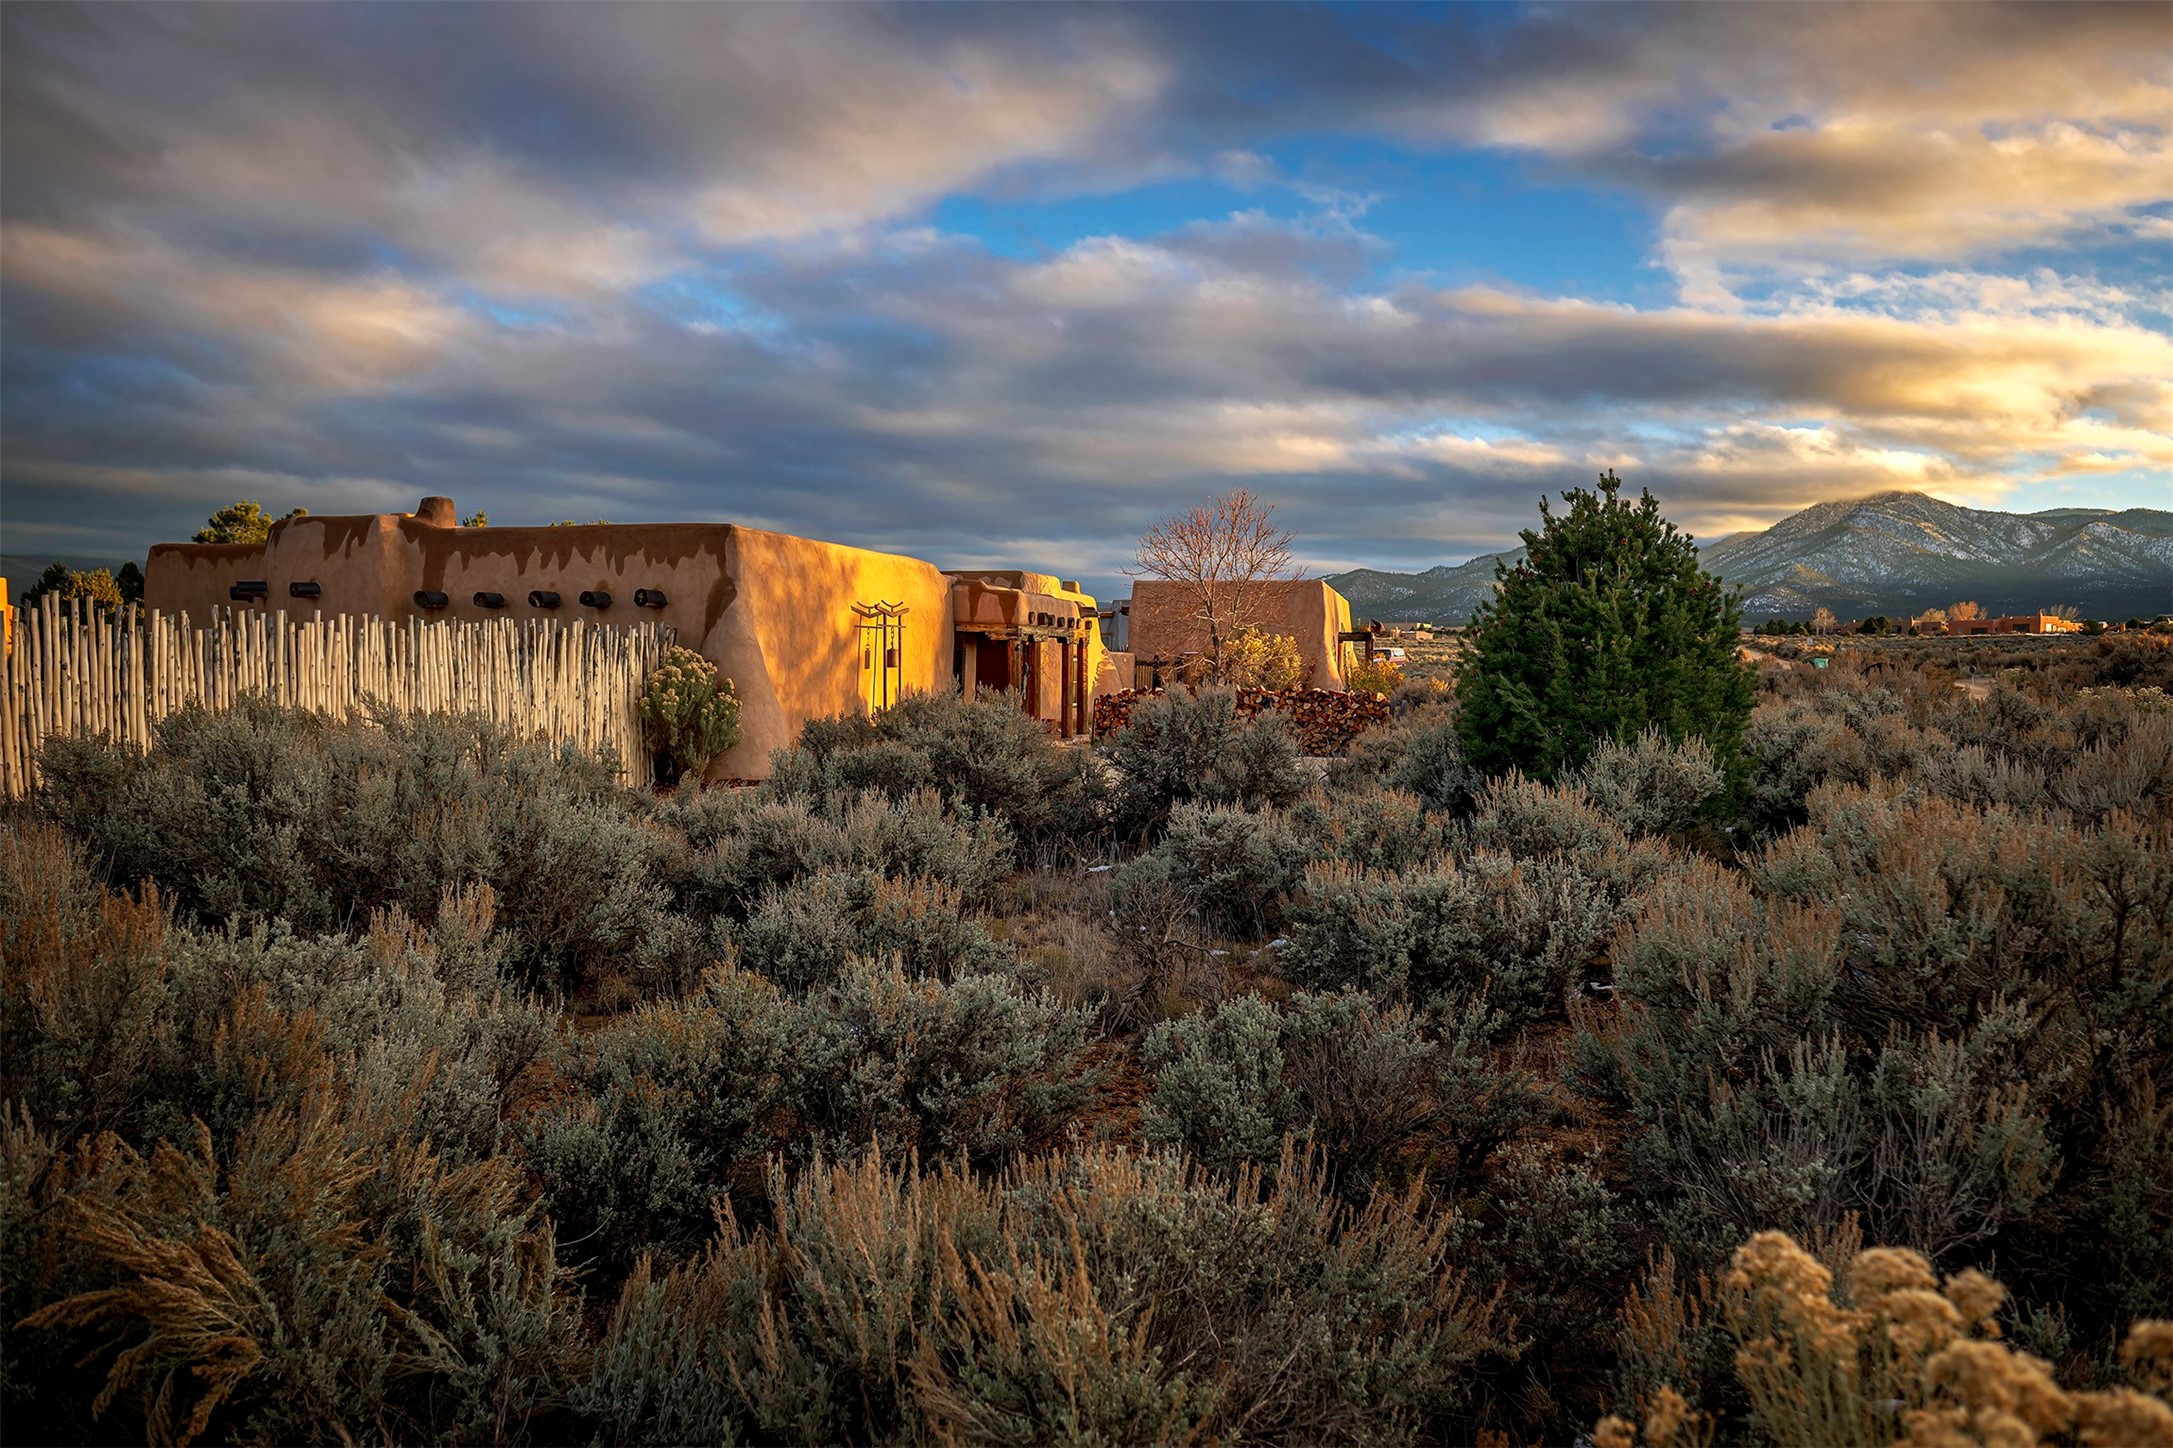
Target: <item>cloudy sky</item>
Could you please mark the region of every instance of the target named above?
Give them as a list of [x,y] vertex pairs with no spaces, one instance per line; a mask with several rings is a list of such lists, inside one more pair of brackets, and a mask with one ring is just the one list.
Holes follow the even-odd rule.
[[1536,498],[1613,465],[1702,537],[1765,524],[1811,502],[1901,487],[2008,509],[2173,504],[2173,9],[2165,4],[1451,7],[647,5],[49,5],[0,9],[0,519],[7,553],[136,556],[238,496],[320,512],[403,510],[433,492],[512,524],[575,518],[734,520],[969,564],[1024,563],[1107,581],[1146,523],[1240,481],[1276,501],[1313,567],[1422,567],[1499,547],[1536,516]]

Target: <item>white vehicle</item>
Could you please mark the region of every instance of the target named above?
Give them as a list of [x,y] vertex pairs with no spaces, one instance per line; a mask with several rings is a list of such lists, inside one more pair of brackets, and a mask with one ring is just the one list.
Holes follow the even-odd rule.
[[1390,662],[1401,663],[1405,661],[1407,657],[1406,650],[1401,647],[1391,647],[1377,651],[1377,656]]

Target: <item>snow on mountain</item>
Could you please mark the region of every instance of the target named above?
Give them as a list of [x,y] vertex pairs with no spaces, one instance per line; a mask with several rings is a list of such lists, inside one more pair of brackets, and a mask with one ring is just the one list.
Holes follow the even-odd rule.
[[[1745,618],[1805,617],[1822,605],[1845,617],[1906,614],[1968,598],[1997,614],[2075,603],[2087,615],[2115,618],[2173,612],[2173,511],[2140,508],[2121,511],[2076,508],[2024,514],[1965,508],[1917,493],[1889,492],[1861,499],[1819,503],[1762,531],[1731,534],[1703,547],[1704,566],[1744,591]],[[1520,550],[1408,575],[1359,569],[1327,579],[1352,601],[1353,616],[1462,622],[1491,589],[1496,557],[1516,558]]]

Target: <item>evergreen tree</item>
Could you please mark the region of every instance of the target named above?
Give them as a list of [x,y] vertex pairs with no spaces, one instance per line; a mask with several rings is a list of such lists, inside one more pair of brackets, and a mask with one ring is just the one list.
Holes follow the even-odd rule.
[[1739,601],[1700,567],[1694,541],[1662,518],[1649,491],[1633,504],[1618,497],[1621,480],[1609,470],[1595,492],[1574,488],[1563,495],[1569,509],[1559,516],[1542,500],[1542,528],[1522,533],[1528,556],[1514,567],[1497,564],[1497,595],[1474,612],[1471,643],[1458,674],[1459,731],[1470,760],[1495,774],[1516,767],[1539,779],[1554,780],[1582,762],[1601,739],[1631,740],[1650,726],[1674,740],[1702,737],[1725,768],[1733,766],[1754,696],[1754,674],[1738,659]]
[[63,563],[55,562],[48,566],[29,590],[20,596],[25,607],[34,607],[49,598],[57,602],[71,602],[79,598],[87,598],[102,612],[114,612],[126,601],[122,590],[111,572],[104,568],[81,571],[70,570]]
[[[244,500],[223,507],[212,514],[203,528],[193,535],[192,541],[198,543],[261,543],[266,541],[274,519],[255,501]],[[296,507],[281,517],[280,521],[308,515],[307,509]]]

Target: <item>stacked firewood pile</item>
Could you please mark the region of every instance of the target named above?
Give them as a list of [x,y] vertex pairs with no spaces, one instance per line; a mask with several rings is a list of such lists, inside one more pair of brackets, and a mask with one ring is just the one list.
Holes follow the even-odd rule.
[[[1361,732],[1391,717],[1386,696],[1378,693],[1313,689],[1270,690],[1246,687],[1235,691],[1237,715],[1248,718],[1270,710],[1280,715],[1305,755],[1341,755]],[[1098,737],[1127,727],[1137,701],[1162,696],[1163,690],[1123,690],[1094,699],[1094,729]]]

